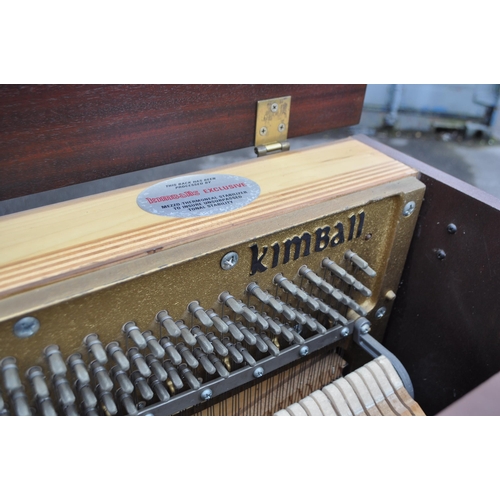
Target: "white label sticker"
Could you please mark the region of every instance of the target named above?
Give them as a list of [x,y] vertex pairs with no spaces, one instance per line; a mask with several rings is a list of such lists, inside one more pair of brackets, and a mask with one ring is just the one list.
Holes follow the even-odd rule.
[[259,196],[260,188],[258,184],[246,178],[233,175],[219,174],[194,174],[165,180],[154,185],[141,192],[136,199],[139,207],[148,212],[156,215],[185,218],[215,215],[236,210],[249,204]]

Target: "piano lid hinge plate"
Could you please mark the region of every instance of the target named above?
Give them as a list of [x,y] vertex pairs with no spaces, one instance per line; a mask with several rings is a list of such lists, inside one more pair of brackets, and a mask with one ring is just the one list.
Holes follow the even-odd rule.
[[277,98],[258,101],[257,106],[257,111],[255,135],[255,153],[259,156],[263,156],[270,153],[282,151],[288,151],[291,147],[287,140],[291,100],[291,96]]

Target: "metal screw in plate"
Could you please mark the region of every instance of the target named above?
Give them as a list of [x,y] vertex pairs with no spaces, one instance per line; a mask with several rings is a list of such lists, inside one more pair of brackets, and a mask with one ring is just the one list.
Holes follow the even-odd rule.
[[253,375],[255,378],[259,378],[263,376],[264,374],[264,369],[262,367],[258,367],[254,370]]
[[386,309],[385,307],[381,307],[376,311],[375,316],[378,319],[380,319],[384,317],[386,313]]
[[371,328],[371,326],[369,322],[365,323],[361,326],[360,330],[362,334],[368,334],[370,332]]
[[273,112],[277,112],[278,110],[278,105],[277,103],[273,103],[271,106],[271,111]]
[[447,229],[448,233],[453,234],[455,234],[457,231],[457,226],[455,224],[451,223],[447,226]]
[[14,328],[14,335],[19,338],[28,338],[35,334],[39,330],[40,326],[40,322],[36,318],[27,316],[21,319],[15,323]]
[[409,201],[404,207],[403,212],[403,216],[406,217],[410,216],[414,211],[416,207],[416,203],[413,201]]
[[211,399],[213,395],[213,393],[211,389],[207,388],[201,392],[200,397],[202,401],[207,401]]
[[302,346],[299,350],[299,352],[300,356],[304,357],[308,355],[309,354],[309,350],[308,346]]
[[349,334],[349,328],[347,327],[343,327],[340,332],[341,336],[344,337],[348,336]]
[[284,123],[280,123],[279,127],[278,125],[278,130],[280,133],[284,132],[286,127]]
[[439,248],[436,252],[436,255],[439,260],[442,260],[446,258],[446,252],[444,250],[440,249]]
[[228,253],[223,256],[221,260],[220,265],[223,270],[229,270],[235,267],[238,262],[239,258],[238,254],[237,253],[233,251]]
[[261,127],[259,132],[261,136],[263,136],[267,134],[267,127]]

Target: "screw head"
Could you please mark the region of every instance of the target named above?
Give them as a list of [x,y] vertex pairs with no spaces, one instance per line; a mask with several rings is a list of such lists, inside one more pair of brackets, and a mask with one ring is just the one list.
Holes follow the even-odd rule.
[[455,224],[451,223],[447,226],[447,229],[448,233],[453,234],[455,234],[457,231],[457,226]]
[[238,262],[239,258],[238,254],[235,252],[229,252],[223,256],[221,260],[220,265],[223,270],[229,270],[235,267]]
[[414,211],[416,207],[416,203],[413,201],[409,201],[404,207],[403,212],[403,216],[405,217],[409,217]]
[[349,328],[347,327],[343,327],[340,332],[341,336],[344,337],[348,336],[349,334]]
[[278,105],[277,103],[273,103],[271,106],[271,111],[275,113],[276,112],[278,111]]
[[299,352],[300,356],[304,357],[308,355],[309,354],[309,350],[308,346],[302,346],[299,350]]
[[371,330],[371,326],[369,322],[365,323],[361,326],[360,330],[362,334],[368,334]]
[[301,324],[297,323],[297,324],[293,326],[293,329],[297,332],[295,333],[301,334],[303,330],[303,326]]
[[267,127],[264,127],[264,126],[260,128],[259,132],[261,136],[265,136],[267,133]]
[[386,309],[385,307],[381,307],[376,311],[375,316],[378,319],[380,319],[384,317],[386,313]]
[[284,123],[280,123],[280,125],[278,127],[278,131],[281,133],[285,131],[286,127]]
[[259,378],[263,376],[264,374],[264,369],[262,367],[258,367],[254,370],[253,375],[255,378]]
[[139,411],[143,409],[144,407],[145,409],[146,403],[145,401],[141,401],[139,402],[138,402],[136,406]]
[[200,397],[202,401],[207,401],[211,399],[213,395],[213,393],[211,389],[207,388],[201,392]]
[[14,334],[17,338],[28,338],[35,334],[39,330],[40,326],[40,322],[36,318],[27,316],[23,318],[16,322],[13,328]]
[[439,260],[442,260],[446,258],[446,252],[444,250],[440,249],[439,248],[436,252],[436,255]]

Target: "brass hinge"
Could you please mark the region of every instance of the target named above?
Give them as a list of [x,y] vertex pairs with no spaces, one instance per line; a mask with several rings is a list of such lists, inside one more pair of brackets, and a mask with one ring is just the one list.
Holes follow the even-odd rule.
[[290,150],[290,144],[287,140],[289,119],[291,100],[291,96],[277,98],[258,101],[257,106],[257,114],[255,134],[255,152],[259,157],[273,152],[286,151]]

